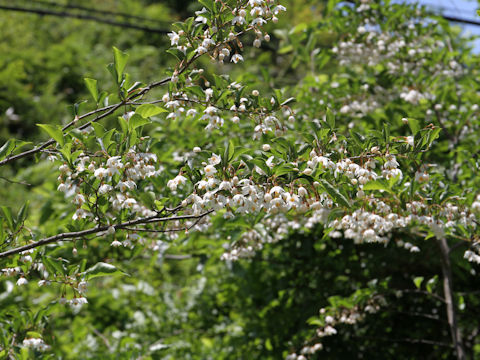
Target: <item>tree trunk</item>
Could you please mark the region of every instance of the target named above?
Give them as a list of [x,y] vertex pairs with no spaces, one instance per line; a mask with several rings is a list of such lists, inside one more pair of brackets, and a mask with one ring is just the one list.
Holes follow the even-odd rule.
[[441,253],[441,261],[443,277],[443,284],[445,304],[446,304],[447,317],[453,344],[455,349],[458,360],[466,360],[466,355],[463,345],[461,333],[457,323],[456,309],[456,305],[453,294],[453,280],[449,255],[449,249],[447,241],[445,237],[437,238]]

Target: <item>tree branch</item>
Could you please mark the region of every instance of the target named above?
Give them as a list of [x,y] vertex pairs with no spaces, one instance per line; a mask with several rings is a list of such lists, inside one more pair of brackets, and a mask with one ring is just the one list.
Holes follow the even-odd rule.
[[71,232],[63,233],[48,237],[32,243],[30,244],[11,249],[4,252],[0,253],[0,258],[3,258],[45,245],[63,240],[79,238],[89,235],[107,231],[111,226],[118,230],[122,230],[127,228],[130,226],[140,224],[149,224],[153,223],[192,219],[200,219],[214,211],[213,208],[199,215],[186,215],[166,217],[158,218],[155,214],[155,216],[133,220],[118,224],[106,225],[75,232]]

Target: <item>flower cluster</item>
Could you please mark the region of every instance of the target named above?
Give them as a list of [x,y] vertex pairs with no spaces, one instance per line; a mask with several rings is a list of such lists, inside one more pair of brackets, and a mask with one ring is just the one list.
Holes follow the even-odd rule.
[[43,339],[39,338],[25,338],[22,343],[24,347],[32,348],[38,351],[48,351],[51,347],[51,346],[45,343]]
[[[110,210],[117,212],[126,209],[141,216],[153,216],[155,212],[137,201],[135,194],[138,182],[156,176],[162,172],[162,168],[158,167],[156,155],[151,153],[142,153],[131,149],[123,156],[116,156],[108,157],[98,156],[92,157],[82,153],[76,159],[72,168],[63,163],[59,168],[60,172],[58,190],[64,192],[66,197],[72,197],[72,201],[77,207],[73,220],[83,219],[89,217],[98,217],[98,199],[105,196],[110,206]],[[85,188],[85,184],[94,184],[92,188]],[[90,194],[96,194],[93,198]]]

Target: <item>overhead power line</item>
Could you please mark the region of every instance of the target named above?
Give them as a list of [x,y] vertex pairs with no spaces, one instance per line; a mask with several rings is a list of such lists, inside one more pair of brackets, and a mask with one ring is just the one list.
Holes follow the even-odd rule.
[[[67,11],[60,11],[29,7],[24,7],[0,4],[0,10],[13,11],[17,12],[30,13],[46,16],[68,17],[98,22],[114,26],[139,30],[152,33],[166,34],[170,31],[168,29],[141,25],[127,21],[117,21],[110,18],[96,16],[86,13],[78,13]],[[122,15],[123,18],[127,19],[127,16]]]
[[[132,19],[141,20],[141,21],[154,23],[158,25],[160,22],[157,20],[150,18],[143,17],[123,12],[114,11],[101,9],[97,9],[83,6],[72,4],[61,4],[56,2],[44,0],[29,0],[26,4],[40,4],[52,7],[59,8],[79,10],[90,13],[96,14],[107,15],[111,15],[124,18],[129,20]],[[167,26],[171,25],[164,22],[165,25]]]
[[478,21],[471,19],[460,18],[448,15],[442,15],[443,18],[449,21],[467,24],[478,26],[480,26],[480,21]]

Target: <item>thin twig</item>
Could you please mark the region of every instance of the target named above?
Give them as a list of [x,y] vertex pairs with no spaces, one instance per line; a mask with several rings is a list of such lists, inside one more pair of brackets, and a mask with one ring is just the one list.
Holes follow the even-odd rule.
[[31,186],[33,185],[26,182],[20,181],[18,181],[12,180],[2,176],[0,176],[0,180],[1,179],[10,183],[23,185],[27,186]]

